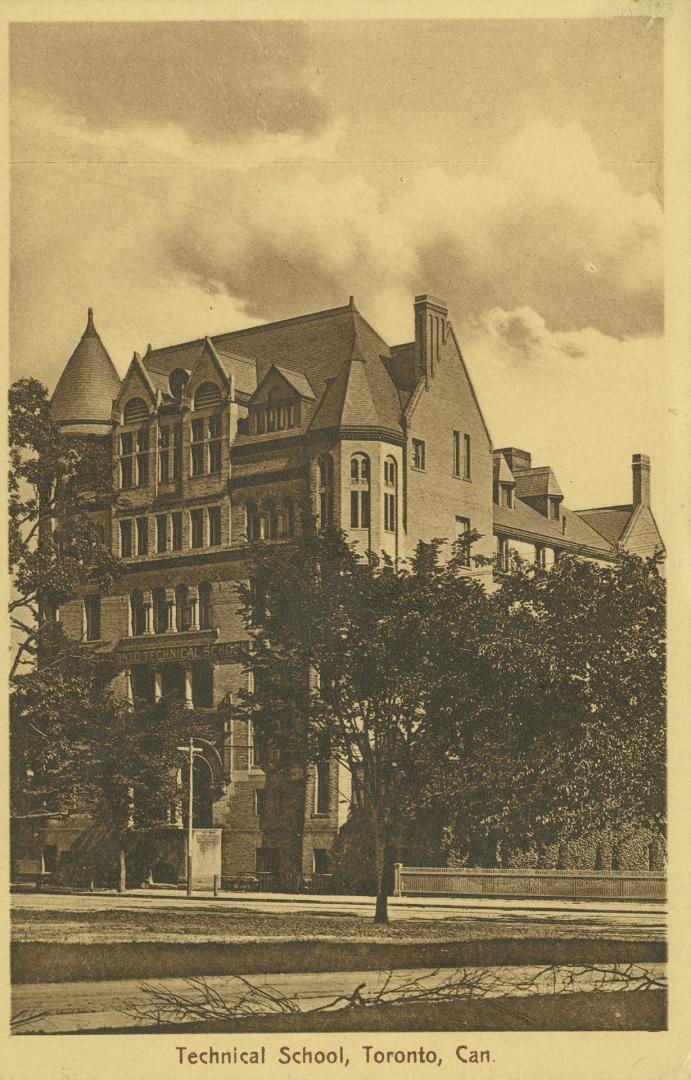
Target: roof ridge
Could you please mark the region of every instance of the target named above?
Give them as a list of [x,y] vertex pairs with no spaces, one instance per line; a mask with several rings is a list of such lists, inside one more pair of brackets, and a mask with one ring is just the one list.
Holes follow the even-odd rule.
[[633,503],[627,504],[620,504],[597,507],[585,508],[572,511],[572,512],[581,514],[586,513],[592,513],[612,511],[627,511],[631,512],[633,509]]
[[342,314],[355,310],[351,305],[347,304],[336,308],[326,309],[295,316],[289,318],[238,329],[225,331],[217,334],[207,335],[194,339],[158,347],[151,352],[156,353],[188,348],[197,344],[202,345],[209,336],[215,346],[218,339],[239,336],[302,322],[313,320],[337,314]]

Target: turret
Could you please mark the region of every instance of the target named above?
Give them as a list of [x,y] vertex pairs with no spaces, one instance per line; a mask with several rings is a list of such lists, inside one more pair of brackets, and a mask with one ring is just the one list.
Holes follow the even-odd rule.
[[89,308],[86,328],[78,344],[67,363],[52,395],[51,406],[53,417],[65,434],[84,435],[106,435],[112,426],[112,412],[113,402],[120,388],[121,380],[94,326],[93,309]]

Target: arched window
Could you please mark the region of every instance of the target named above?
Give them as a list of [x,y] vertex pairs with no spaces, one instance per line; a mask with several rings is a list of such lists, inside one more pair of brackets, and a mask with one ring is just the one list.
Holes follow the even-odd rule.
[[163,634],[168,628],[168,606],[165,589],[160,587],[153,590],[153,612],[154,632],[157,634]]
[[387,457],[384,462],[384,530],[393,533],[397,532],[397,464],[393,457]]
[[190,629],[190,617],[189,592],[187,585],[180,584],[175,587],[176,607],[176,627],[178,631],[185,631]]
[[203,382],[196,390],[194,396],[194,409],[198,410],[218,404],[221,400],[221,391],[217,384],[210,382]]
[[350,527],[356,529],[368,529],[370,525],[370,462],[366,454],[358,453],[351,457],[351,502]]
[[319,518],[318,523],[320,528],[325,528],[333,522],[333,460],[330,455],[326,454],[320,457],[318,463],[318,498]]
[[148,409],[145,401],[140,397],[135,397],[128,400],[124,407],[123,416],[124,423],[128,424],[146,419],[148,415]]
[[212,625],[212,594],[211,585],[207,582],[203,582],[198,586],[199,606],[199,623],[200,629],[209,629]]
[[137,636],[145,634],[146,622],[143,594],[141,590],[137,589],[131,592],[129,600],[130,606],[130,626],[132,636]]
[[253,542],[262,538],[261,535],[260,520],[256,504],[250,501],[246,505],[245,509],[246,519],[246,534],[248,542]]
[[189,370],[182,368],[176,368],[170,373],[169,380],[169,387],[171,395],[177,400],[181,399],[182,394],[190,375]]

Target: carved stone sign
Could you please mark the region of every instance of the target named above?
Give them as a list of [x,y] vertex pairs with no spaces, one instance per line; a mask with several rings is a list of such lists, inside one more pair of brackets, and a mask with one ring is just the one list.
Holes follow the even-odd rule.
[[215,661],[240,663],[244,660],[247,650],[247,642],[208,642],[177,644],[154,641],[150,643],[138,643],[136,647],[129,647],[123,642],[117,649],[117,655],[125,666],[147,663],[173,661],[190,661],[206,659]]

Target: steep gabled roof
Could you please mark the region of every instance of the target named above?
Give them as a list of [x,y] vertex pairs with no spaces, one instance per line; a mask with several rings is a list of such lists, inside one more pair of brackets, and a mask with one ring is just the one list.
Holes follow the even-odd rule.
[[620,541],[631,519],[634,507],[630,504],[626,505],[587,509],[576,511],[579,515],[591,528],[595,530],[612,544]]
[[86,328],[59,379],[51,399],[52,417],[59,423],[76,433],[102,433],[111,425],[113,402],[119,392],[121,381],[116,369],[95,328],[93,320],[93,309],[89,308]]
[[560,521],[548,519],[519,498],[515,498],[513,509],[494,505],[493,509],[495,530],[504,533],[513,534],[537,543],[545,542],[557,547],[571,545],[588,548],[604,554],[611,553],[611,544],[583,520],[578,513],[562,506]]
[[[359,313],[351,300],[349,305],[214,336],[211,340],[220,360],[225,363],[225,358],[243,358],[255,366],[257,386],[273,366],[306,380],[318,400],[328,388],[328,400],[316,411],[339,422],[343,401],[334,409],[333,381],[338,379],[344,364],[351,359],[354,337],[357,341],[369,393],[376,412],[376,425],[400,432],[401,401],[385,363],[390,357],[389,347]],[[193,368],[204,340],[198,340],[155,350],[147,354],[144,362],[159,372],[169,372],[176,367]]]
[[495,483],[502,483],[515,485],[516,482],[513,474],[510,469],[505,457],[500,451],[493,451],[493,478]]
[[300,396],[309,400],[315,400],[315,395],[307,377],[302,374],[291,371],[288,369],[278,365],[274,365],[274,367],[296,391]]
[[522,470],[515,473],[516,487],[516,494],[522,498],[548,495],[564,497],[553,470],[547,466]]

